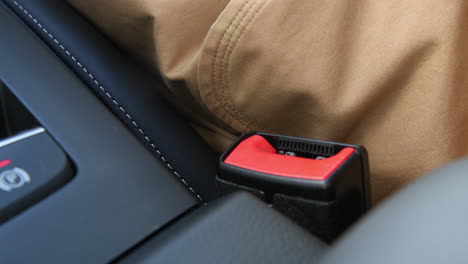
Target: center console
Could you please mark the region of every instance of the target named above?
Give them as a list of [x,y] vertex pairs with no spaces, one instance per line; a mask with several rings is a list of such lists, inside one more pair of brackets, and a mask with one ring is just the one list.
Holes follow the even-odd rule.
[[[83,263],[102,263],[109,262],[176,219],[199,203],[189,192],[125,127],[93,94],[65,64],[61,61],[10,11],[4,6],[0,6],[0,79],[2,94],[2,131],[0,146],[0,263],[70,263],[76,261]],[[14,104],[16,99],[22,104],[21,108]]]

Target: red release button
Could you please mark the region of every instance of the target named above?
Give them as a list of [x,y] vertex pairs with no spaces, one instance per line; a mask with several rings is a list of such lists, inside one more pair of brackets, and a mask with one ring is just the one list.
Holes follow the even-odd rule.
[[344,148],[337,154],[328,158],[320,160],[289,156],[278,154],[276,150],[266,139],[259,135],[253,135],[240,143],[229,155],[224,162],[231,165],[250,170],[273,175],[312,180],[326,180],[337,168],[343,164],[345,160],[349,158],[354,151],[354,148]]

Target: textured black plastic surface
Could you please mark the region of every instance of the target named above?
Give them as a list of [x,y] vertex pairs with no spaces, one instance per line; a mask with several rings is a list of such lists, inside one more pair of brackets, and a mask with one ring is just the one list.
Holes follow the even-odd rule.
[[73,180],[34,206],[4,224],[0,228],[0,263],[104,263],[111,260],[198,203],[197,200],[174,175],[149,152],[140,142],[48,48],[14,16],[0,6],[0,78],[26,106],[77,166],[77,174]]
[[143,263],[147,264],[168,263],[202,263],[206,264],[235,263],[303,263],[314,264],[320,256],[325,252],[326,246],[307,232],[256,198],[246,193],[235,193],[234,195],[224,198],[201,209],[186,217],[181,221],[147,242],[118,263]]

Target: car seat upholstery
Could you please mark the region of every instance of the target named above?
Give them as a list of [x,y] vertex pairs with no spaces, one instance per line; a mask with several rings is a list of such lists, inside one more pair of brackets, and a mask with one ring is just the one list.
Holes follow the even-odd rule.
[[359,223],[329,250],[326,257],[322,260],[321,264],[352,263],[366,264],[375,263],[387,264],[394,263],[402,264],[411,263],[468,263],[468,254],[466,254],[466,247],[468,235],[468,229],[466,225],[468,221],[468,176],[468,160],[464,159],[456,162],[434,171],[406,187],[402,190],[379,206]]

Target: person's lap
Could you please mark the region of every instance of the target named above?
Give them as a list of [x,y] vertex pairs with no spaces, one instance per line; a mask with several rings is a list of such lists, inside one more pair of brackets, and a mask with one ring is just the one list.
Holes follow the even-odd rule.
[[162,92],[193,120],[194,125],[204,138],[220,151],[235,138],[235,133],[256,130],[305,137],[346,142],[365,145],[370,154],[373,196],[376,202],[405,183],[431,169],[468,153],[468,106],[467,71],[468,27],[467,4],[464,0],[445,1],[431,0],[423,2],[416,0],[374,1],[342,1],[293,0],[285,1],[257,0],[172,0],[122,0],[112,1],[68,0],[117,43],[155,71],[161,71],[168,84],[168,90]]

